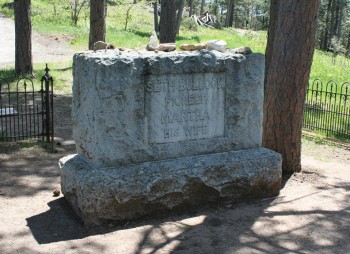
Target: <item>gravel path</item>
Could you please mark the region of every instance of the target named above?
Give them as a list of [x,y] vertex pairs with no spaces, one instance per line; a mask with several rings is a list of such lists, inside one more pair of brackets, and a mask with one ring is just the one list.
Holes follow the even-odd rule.
[[[74,52],[68,45],[66,42],[62,41],[56,36],[44,36],[34,31],[33,30],[32,37],[32,46],[33,62],[38,63],[53,62],[64,61],[72,59]],[[15,28],[13,20],[5,17],[4,15],[0,14],[0,67],[9,66],[14,66],[15,62]]]

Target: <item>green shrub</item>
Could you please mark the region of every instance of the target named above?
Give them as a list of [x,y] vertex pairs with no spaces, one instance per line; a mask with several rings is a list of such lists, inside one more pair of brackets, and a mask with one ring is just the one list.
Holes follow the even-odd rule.
[[223,27],[222,23],[221,23],[217,21],[218,22],[216,22],[212,25],[215,29],[219,29],[219,30],[223,28]]
[[193,18],[189,17],[186,17],[182,19],[181,24],[181,28],[187,30],[194,31],[198,31],[198,25]]

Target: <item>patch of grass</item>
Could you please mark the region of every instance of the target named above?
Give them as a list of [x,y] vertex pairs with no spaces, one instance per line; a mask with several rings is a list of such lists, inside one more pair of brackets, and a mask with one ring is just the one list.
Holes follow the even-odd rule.
[[[48,65],[50,69],[50,74],[54,80],[54,94],[71,94],[72,82],[72,61],[67,62],[61,62],[51,63]],[[0,78],[6,79],[10,84],[11,90],[16,89],[16,85],[19,78],[15,75],[15,71],[13,67],[5,67],[0,70]],[[45,69],[46,65],[41,63],[37,64],[34,64],[35,77],[32,79],[35,90],[40,90],[41,86],[41,79],[44,74],[45,76]]]
[[313,131],[303,130],[302,137],[302,142],[312,142],[319,145],[325,145],[337,147],[344,147],[348,149],[350,149],[350,139],[343,138],[331,136],[325,136],[325,133],[320,131]]
[[337,56],[334,62],[333,54],[328,52],[324,52],[316,49],[314,56],[310,77],[310,80],[320,79],[325,85],[329,80],[333,80],[339,84],[346,82],[350,82],[350,59],[346,58],[343,56]]
[[0,142],[0,154],[10,154],[21,150],[22,151],[26,150],[30,151],[35,150],[42,151],[49,150],[49,148],[47,148],[47,143],[45,142],[40,141],[36,140],[24,140],[26,141],[8,142]]

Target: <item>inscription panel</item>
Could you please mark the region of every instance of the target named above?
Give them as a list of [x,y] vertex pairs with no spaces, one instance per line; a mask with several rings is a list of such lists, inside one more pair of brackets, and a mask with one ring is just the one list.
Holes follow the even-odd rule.
[[225,73],[197,73],[195,74],[184,74],[152,75],[148,76],[145,85],[145,103],[146,123],[149,143],[163,143],[221,137],[224,135],[224,118],[225,88],[226,84]]

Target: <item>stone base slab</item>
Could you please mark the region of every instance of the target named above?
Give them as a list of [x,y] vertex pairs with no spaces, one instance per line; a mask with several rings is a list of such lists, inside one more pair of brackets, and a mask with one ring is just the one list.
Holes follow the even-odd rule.
[[278,194],[281,186],[282,166],[282,160],[279,154],[264,148],[248,150],[229,152],[161,161],[150,162],[125,166],[116,168],[95,168],[79,155],[72,155],[62,158],[59,163],[61,171],[61,187],[63,194],[75,211],[87,225],[98,225],[106,223],[110,220],[121,221],[137,218],[151,214],[163,214],[174,210],[185,209],[217,201],[236,201],[248,198],[258,198],[274,196]]

